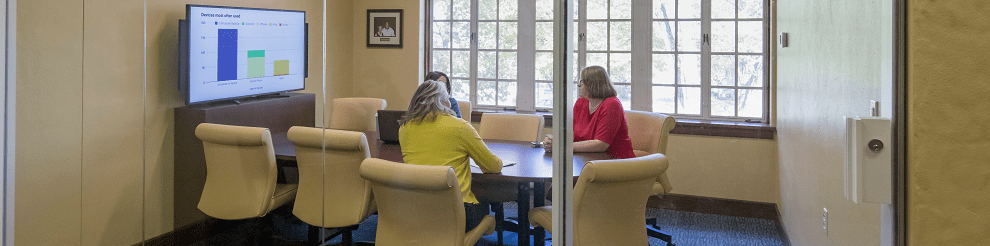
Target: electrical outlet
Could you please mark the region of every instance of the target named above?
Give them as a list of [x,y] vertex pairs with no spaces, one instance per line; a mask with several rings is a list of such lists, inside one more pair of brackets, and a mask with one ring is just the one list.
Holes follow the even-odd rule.
[[825,235],[828,236],[828,212],[827,208],[823,208],[823,230],[825,231]]

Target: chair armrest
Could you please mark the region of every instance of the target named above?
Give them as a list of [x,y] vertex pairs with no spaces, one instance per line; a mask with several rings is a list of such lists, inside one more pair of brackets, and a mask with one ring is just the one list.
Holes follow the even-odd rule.
[[550,206],[540,207],[531,209],[529,213],[529,219],[530,223],[535,227],[542,227],[548,231],[552,230],[552,211]]
[[486,215],[480,223],[475,228],[471,230],[466,233],[465,238],[464,245],[475,245],[482,236],[486,235],[490,235],[494,232],[495,226],[495,220],[494,216],[490,215]]

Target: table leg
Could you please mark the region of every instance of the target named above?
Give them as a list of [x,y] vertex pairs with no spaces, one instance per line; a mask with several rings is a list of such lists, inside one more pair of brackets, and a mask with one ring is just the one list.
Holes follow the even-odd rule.
[[529,182],[520,182],[516,185],[518,186],[517,203],[518,230],[518,246],[530,246],[530,225],[528,215],[530,208],[530,197]]
[[[545,206],[545,193],[544,182],[535,182],[533,190],[533,201],[534,207],[541,207]],[[546,231],[547,230],[551,230],[551,228],[545,228],[545,230],[534,230],[534,245],[538,245],[542,246],[546,244],[545,243]]]

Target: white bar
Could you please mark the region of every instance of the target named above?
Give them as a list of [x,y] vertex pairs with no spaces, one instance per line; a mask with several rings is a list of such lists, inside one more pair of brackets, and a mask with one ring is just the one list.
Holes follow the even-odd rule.
[[553,109],[554,143],[552,147],[552,156],[554,167],[552,192],[555,194],[552,199],[553,208],[552,212],[553,227],[551,231],[554,246],[573,245],[573,210],[573,182],[572,144],[573,138],[573,117],[570,106],[573,83],[570,83],[571,63],[573,56],[573,32],[572,28],[573,16],[572,9],[569,4],[573,4],[571,0],[555,0],[554,5],[554,94]]
[[526,111],[535,111],[535,48],[536,36],[535,24],[536,6],[535,1],[529,0],[518,0],[518,20],[517,25],[518,31],[517,54],[517,95],[516,106],[517,110]]
[[632,0],[632,54],[632,76],[631,80],[632,94],[631,105],[622,105],[628,109],[646,111],[652,111],[652,80],[651,76],[652,70],[652,0]]

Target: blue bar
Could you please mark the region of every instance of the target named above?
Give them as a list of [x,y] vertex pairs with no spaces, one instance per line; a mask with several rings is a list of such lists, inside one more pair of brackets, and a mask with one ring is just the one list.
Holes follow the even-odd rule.
[[237,69],[238,29],[218,29],[218,47],[217,70],[217,81],[237,80]]

